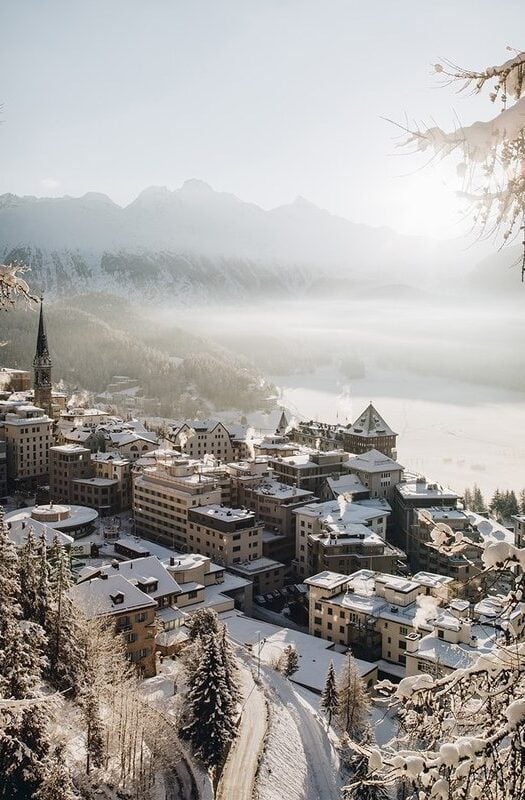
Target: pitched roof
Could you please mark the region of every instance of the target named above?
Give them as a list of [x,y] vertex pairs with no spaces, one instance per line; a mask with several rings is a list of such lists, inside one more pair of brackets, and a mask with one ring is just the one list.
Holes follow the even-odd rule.
[[363,412],[348,429],[350,433],[362,436],[374,437],[379,436],[395,436],[397,435],[387,424],[375,408],[371,402],[368,407]]
[[350,458],[347,465],[349,469],[353,469],[369,473],[376,472],[399,470],[403,469],[402,465],[375,449],[371,449],[365,453]]
[[149,597],[123,576],[119,574],[109,575],[104,579],[98,577],[78,584],[70,589],[71,598],[81,607],[88,618],[117,614],[121,614],[128,611],[156,607],[157,603],[153,598]]

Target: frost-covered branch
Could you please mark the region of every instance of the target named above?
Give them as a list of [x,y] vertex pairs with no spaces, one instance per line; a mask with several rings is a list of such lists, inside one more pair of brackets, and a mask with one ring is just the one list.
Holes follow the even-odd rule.
[[9,264],[0,264],[0,309],[6,310],[13,305],[17,299],[22,298],[29,302],[38,302],[38,298],[31,293],[29,285],[20,275],[30,271],[28,267],[18,262],[13,262]]
[[[459,92],[469,89],[474,93],[480,93],[489,81],[495,80],[488,99],[494,103],[498,97],[502,103],[502,111],[488,121],[477,121],[468,126],[458,125],[452,132],[437,126],[399,126],[407,133],[399,145],[444,158],[456,154],[461,156],[457,171],[461,186],[458,194],[473,205],[473,216],[481,236],[501,234],[504,244],[514,240],[521,230],[525,231],[525,52],[516,52],[514,56],[499,66],[489,67],[480,72],[461,68],[449,62],[434,65],[435,73],[447,79],[448,83],[459,82]],[[525,238],[523,242],[524,254],[522,268],[522,278],[525,273]]]

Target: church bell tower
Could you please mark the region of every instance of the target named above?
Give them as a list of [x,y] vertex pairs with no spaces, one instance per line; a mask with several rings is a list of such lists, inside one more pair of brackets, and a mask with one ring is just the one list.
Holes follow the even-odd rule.
[[33,361],[34,373],[34,403],[36,407],[43,408],[48,417],[52,417],[51,373],[52,364],[49,352],[43,313],[43,297],[41,297],[40,302],[39,324],[36,351]]

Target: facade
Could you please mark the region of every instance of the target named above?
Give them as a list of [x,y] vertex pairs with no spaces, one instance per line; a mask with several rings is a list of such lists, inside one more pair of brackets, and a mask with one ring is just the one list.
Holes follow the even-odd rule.
[[325,452],[337,449],[343,447],[343,439],[340,426],[310,420],[309,422],[300,422],[288,432],[291,440],[297,444],[309,447],[313,449]]
[[440,507],[456,508],[459,497],[455,492],[437,483],[428,481],[425,477],[421,476],[414,479],[406,480],[395,487],[392,498],[393,513],[398,540],[396,543],[406,551],[410,548],[410,530],[415,520],[416,509]]
[[133,495],[132,503],[135,529],[138,534],[183,552],[196,550],[188,538],[188,510],[195,507],[210,504],[218,504],[222,503],[221,490],[214,479],[195,472],[194,468],[186,458],[166,464],[160,462],[155,466],[148,466],[132,475]]
[[116,481],[115,492],[115,499],[116,511],[110,513],[116,513],[127,510],[131,507],[131,473],[132,461],[116,453],[109,453],[99,453],[91,455],[91,461],[94,471],[94,477],[101,479]]
[[8,492],[7,469],[7,459],[6,442],[0,438],[0,500],[4,500],[7,496]]
[[212,455],[217,459],[224,462],[232,461],[234,457],[234,451],[229,430],[223,423],[215,420],[193,421],[186,421],[172,427],[167,437],[170,442],[183,453],[192,458],[201,458],[207,455]]
[[346,469],[349,455],[341,450],[325,452],[319,452],[308,454],[300,454],[289,457],[269,457],[268,466],[272,469],[276,479],[286,484],[311,491],[318,496],[322,490],[326,478],[340,476]]
[[73,503],[73,480],[90,477],[94,474],[91,463],[91,453],[88,448],[75,444],[66,444],[49,448],[49,475],[50,497],[54,502],[63,503]]
[[156,601],[120,574],[111,574],[103,573],[99,576],[82,582],[74,586],[70,591],[73,600],[88,618],[110,618],[114,621],[115,633],[123,636],[125,642],[127,658],[136,666],[144,677],[150,677],[156,674],[155,653],[155,640],[156,628],[155,621]]
[[7,414],[3,424],[6,445],[8,485],[19,481],[29,485],[36,485],[40,482],[47,482],[49,470],[49,449],[52,442],[52,420],[39,409],[35,409],[31,412],[36,415],[23,417]]
[[190,550],[200,553],[225,566],[262,558],[262,525],[256,521],[254,513],[246,509],[224,507],[218,503],[188,509],[188,541]]
[[298,576],[302,578],[326,570],[348,574],[361,568],[386,570],[396,572],[398,564],[403,558],[404,554],[386,542],[386,531],[390,508],[386,502],[376,501],[377,504],[356,501],[349,504],[342,498],[341,501],[330,501],[305,505],[294,512],[296,519],[296,542],[294,570]]
[[400,464],[376,449],[373,449],[349,459],[347,466],[348,471],[357,477],[362,484],[368,489],[371,498],[382,497],[392,499],[394,487],[402,481],[404,468]]
[[372,449],[377,450],[390,458],[396,458],[396,446],[397,434],[391,429],[372,404],[369,405],[353,424],[342,430],[343,440],[343,446],[346,451],[356,454],[366,453]]
[[289,564],[295,556],[296,517],[294,512],[316,499],[311,491],[294,487],[276,480],[269,476],[263,477],[257,475],[232,477],[232,488],[236,503],[253,511],[257,519],[264,524],[263,539],[263,554],[267,557]]
[[30,391],[31,387],[31,375],[29,371],[2,367],[0,370],[0,393],[5,393],[9,394],[14,393],[21,392],[25,393]]
[[525,515],[516,515],[512,517],[514,524],[514,528],[515,546],[519,548],[525,547]]
[[309,631],[314,635],[341,645],[350,646],[355,657],[386,662],[383,669],[387,672],[391,663],[404,674],[406,664],[407,636],[414,632],[415,618],[420,606],[416,599],[422,595],[433,598],[428,611],[417,624],[418,629],[429,633],[432,629],[431,618],[436,618],[449,599],[452,579],[428,573],[419,573],[410,579],[361,569],[352,575],[324,571],[305,580],[309,588]]

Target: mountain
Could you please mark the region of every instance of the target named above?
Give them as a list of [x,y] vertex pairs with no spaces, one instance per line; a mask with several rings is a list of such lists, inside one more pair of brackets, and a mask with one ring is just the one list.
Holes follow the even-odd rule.
[[0,258],[5,262],[20,260],[32,266],[31,284],[55,296],[82,291],[104,291],[159,302],[247,298],[255,295],[275,297],[336,290],[345,291],[357,283],[369,286],[396,283],[436,285],[444,269],[457,262],[459,249],[456,243],[435,242],[421,237],[402,236],[389,229],[356,224],[319,208],[303,198],[269,211],[224,192],[218,192],[202,181],[190,180],[174,191],[155,186],[145,190],[126,207],[120,207],[104,194],[89,193],[81,197],[44,198],[0,195]]

